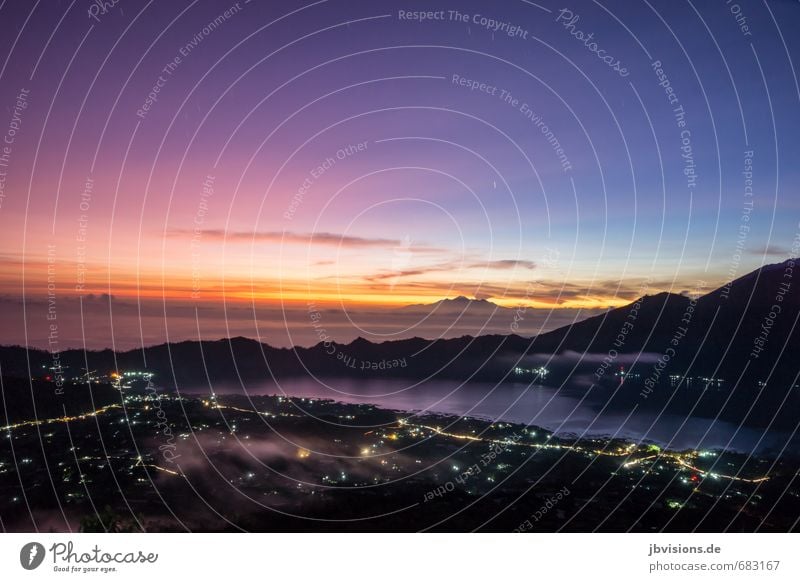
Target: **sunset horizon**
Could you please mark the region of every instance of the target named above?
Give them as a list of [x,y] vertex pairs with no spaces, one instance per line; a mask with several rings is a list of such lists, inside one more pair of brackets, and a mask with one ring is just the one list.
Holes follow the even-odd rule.
[[479,582],[508,577],[587,578],[606,570],[623,582],[647,576],[797,580],[790,533],[800,532],[800,216],[800,1],[785,1],[466,0],[2,0],[0,15],[0,535],[0,571],[41,577],[113,575],[117,581],[172,577],[267,577],[358,581],[414,577],[407,569]]

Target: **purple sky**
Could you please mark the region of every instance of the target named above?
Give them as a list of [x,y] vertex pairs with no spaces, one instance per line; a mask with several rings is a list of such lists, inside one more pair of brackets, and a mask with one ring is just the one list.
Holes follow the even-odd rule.
[[[0,151],[0,313],[9,323],[0,342],[41,344],[47,333],[48,274],[53,281],[65,344],[127,345],[188,337],[264,331],[266,340],[285,345],[294,336],[312,342],[305,314],[310,300],[337,310],[342,338],[407,330],[410,322],[394,317],[394,308],[463,295],[534,308],[537,326],[558,309],[549,326],[656,291],[705,291],[758,267],[797,254],[800,93],[793,64],[799,60],[800,5],[794,2],[717,2],[576,2],[566,6],[549,2],[148,2],[121,0],[105,11],[90,1],[36,2],[13,0],[0,4],[0,132],[6,140]],[[80,295],[92,293],[90,327],[96,331],[80,332]],[[242,318],[241,327],[225,325],[228,308]],[[345,315],[354,313],[367,323],[353,329]],[[423,22],[411,15],[420,9],[431,12]],[[291,312],[288,334],[280,310]]]

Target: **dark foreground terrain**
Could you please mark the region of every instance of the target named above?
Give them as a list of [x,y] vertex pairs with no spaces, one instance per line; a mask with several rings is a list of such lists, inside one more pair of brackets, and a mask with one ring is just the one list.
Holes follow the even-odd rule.
[[763,458],[722,451],[674,451],[612,439],[564,440],[535,427],[435,415],[416,416],[367,406],[306,399],[237,396],[188,398],[154,391],[153,385],[117,390],[106,384],[64,386],[69,398],[53,395],[54,384],[34,382],[35,412],[28,382],[5,378],[0,451],[0,518],[4,531],[421,531],[796,531],[800,514],[798,459],[778,453]]

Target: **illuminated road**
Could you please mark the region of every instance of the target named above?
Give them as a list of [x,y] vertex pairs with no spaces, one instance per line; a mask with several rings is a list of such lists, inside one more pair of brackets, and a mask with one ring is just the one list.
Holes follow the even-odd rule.
[[[769,480],[769,475],[755,478],[747,478],[709,472],[695,466],[688,462],[687,458],[696,458],[699,454],[695,451],[683,453],[664,451],[657,454],[639,458],[623,463],[623,468],[630,468],[648,461],[657,462],[668,462],[693,471],[702,476],[756,484]],[[508,446],[520,446],[537,449],[564,450],[585,454],[591,453],[587,449],[576,444],[570,445],[516,442],[508,439],[494,439],[478,437],[471,435],[446,432],[437,427],[401,422],[400,426],[421,428],[429,430],[439,435],[456,439],[497,444]],[[591,452],[598,456],[621,457],[630,457],[632,453],[636,451],[636,444],[630,444],[624,451],[620,452],[610,450],[596,449]]]
[[[557,444],[521,442],[508,439],[495,439],[466,434],[447,432],[438,427],[421,424],[415,424],[402,420],[399,423],[399,428],[412,428],[428,430],[437,435],[453,439],[509,446],[548,450],[558,450],[579,453],[587,455],[630,458],[638,450],[636,445],[631,443],[624,449],[617,450],[597,449],[590,450],[577,444]],[[629,460],[622,464],[622,468],[631,468],[649,462],[665,462],[690,470],[704,477],[709,476],[713,478],[757,484],[769,480],[769,475],[755,478],[747,478],[706,471],[694,465],[689,461],[698,457],[698,451],[683,452],[661,451],[659,453]],[[20,428],[46,425],[56,423],[67,423],[93,418],[113,410],[122,408],[121,404],[112,404],[78,415],[25,421],[0,427],[1,431],[9,431]],[[203,401],[204,405],[212,409],[227,409],[246,414],[256,414],[269,417],[284,416],[299,416],[288,413],[280,413],[276,414]],[[172,474],[179,474],[167,469],[152,464],[153,468]],[[136,464],[143,464],[140,457]]]
[[35,426],[39,426],[56,423],[65,423],[89,419],[105,413],[113,409],[121,409],[121,404],[111,404],[92,411],[73,416],[65,416],[46,419],[29,420],[0,427],[0,430],[7,431],[19,428]]

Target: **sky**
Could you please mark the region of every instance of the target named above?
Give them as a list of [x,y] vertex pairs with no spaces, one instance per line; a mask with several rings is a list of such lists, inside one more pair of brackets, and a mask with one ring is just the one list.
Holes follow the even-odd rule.
[[193,337],[257,336],[276,345],[309,344],[321,338],[307,314],[321,305],[342,341],[361,335],[371,339],[463,333],[447,316],[422,329],[396,310],[458,296],[485,299],[509,309],[525,306],[532,327],[549,329],[656,292],[704,293],[763,265],[791,257],[800,226],[798,174],[800,99],[795,63],[800,59],[800,6],[795,2],[537,2],[342,2],[153,2],[121,0],[107,6],[85,0],[54,2],[9,0],[0,4],[0,280],[0,313],[6,323],[0,342],[47,346],[55,312],[60,346],[125,347]]

